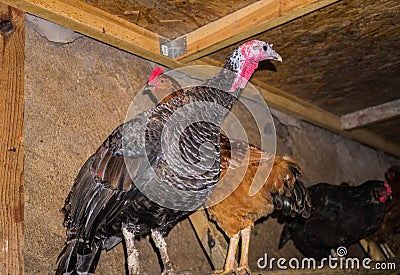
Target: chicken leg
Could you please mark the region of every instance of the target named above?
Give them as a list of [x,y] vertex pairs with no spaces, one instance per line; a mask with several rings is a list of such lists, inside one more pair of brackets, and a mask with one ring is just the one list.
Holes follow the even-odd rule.
[[134,241],[135,237],[134,232],[128,225],[124,224],[122,228],[122,231],[125,241],[127,253],[127,262],[129,275],[140,275],[139,255],[138,251],[135,247],[134,245]]
[[251,273],[248,263],[248,255],[250,240],[250,238],[252,226],[251,225],[241,231],[242,244],[241,245],[241,251],[240,264],[238,268],[237,269],[237,273],[241,275],[246,275]]
[[230,274],[234,272],[235,264],[235,259],[237,251],[240,235],[241,234],[237,233],[230,238],[230,241],[228,251],[225,262],[223,270],[216,271],[215,270],[213,274]]

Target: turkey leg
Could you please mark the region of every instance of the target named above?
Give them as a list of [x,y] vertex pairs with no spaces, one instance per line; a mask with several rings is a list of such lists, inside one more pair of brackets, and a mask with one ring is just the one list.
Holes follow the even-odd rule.
[[128,225],[124,224],[122,228],[122,231],[125,241],[127,253],[127,262],[129,275],[140,275],[139,254],[137,250],[134,245],[134,241],[135,237],[134,232]]
[[167,245],[162,235],[159,231],[153,229],[151,235],[154,242],[160,253],[164,268],[164,270],[161,275],[168,274],[173,274],[174,270],[167,251]]

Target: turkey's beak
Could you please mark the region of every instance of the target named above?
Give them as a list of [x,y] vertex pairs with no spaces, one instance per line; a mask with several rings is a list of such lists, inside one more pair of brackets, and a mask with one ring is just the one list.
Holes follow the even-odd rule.
[[271,60],[273,60],[281,62],[283,61],[282,58],[277,52],[273,51],[271,54]]
[[267,46],[267,51],[268,59],[277,61],[282,62],[282,57],[274,50],[273,49],[273,44],[271,44]]
[[265,50],[266,55],[266,59],[273,60],[277,61],[282,62],[282,58],[273,48],[273,44],[264,43],[266,44],[263,47],[264,52]]

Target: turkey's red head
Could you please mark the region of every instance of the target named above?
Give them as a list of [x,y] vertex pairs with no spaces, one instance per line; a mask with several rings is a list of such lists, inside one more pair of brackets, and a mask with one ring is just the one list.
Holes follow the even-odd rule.
[[272,48],[272,43],[271,45],[263,41],[256,40],[252,40],[240,46],[230,57],[227,63],[228,64],[227,69],[231,70],[237,74],[233,84],[229,92],[235,92],[238,88],[243,89],[254,72],[257,68],[260,61],[267,60],[274,60],[282,62],[282,57],[276,52]]

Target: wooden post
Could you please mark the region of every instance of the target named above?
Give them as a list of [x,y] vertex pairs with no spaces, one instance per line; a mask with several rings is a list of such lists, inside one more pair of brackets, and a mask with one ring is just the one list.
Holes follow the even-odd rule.
[[360,240],[360,244],[365,252],[366,252],[373,261],[385,261],[386,259],[385,255],[384,255],[380,249],[378,244],[376,242],[369,240],[365,239],[361,239],[363,240]]
[[204,250],[212,264],[214,269],[218,269],[222,270],[224,266],[225,259],[228,247],[228,245],[222,233],[218,230],[216,226],[208,220],[207,215],[204,210],[198,210],[189,216],[190,221],[199,240]]
[[23,160],[24,156],[23,137],[24,84],[25,25],[25,13],[16,9],[0,3],[0,120],[0,231],[0,274],[23,274],[23,225],[24,217]]

